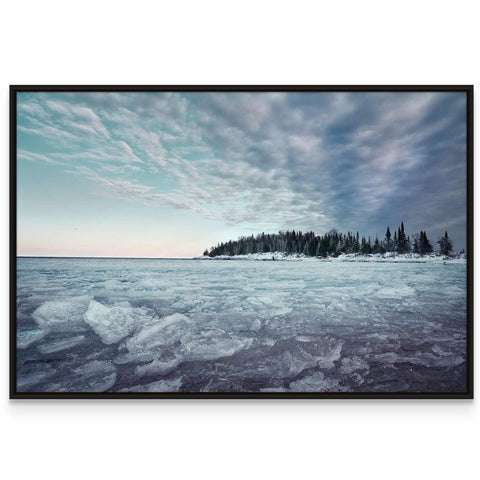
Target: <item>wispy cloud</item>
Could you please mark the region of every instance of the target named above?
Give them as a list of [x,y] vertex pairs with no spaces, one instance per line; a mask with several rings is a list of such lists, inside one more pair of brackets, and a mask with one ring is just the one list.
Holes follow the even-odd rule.
[[361,228],[373,233],[391,222],[407,221],[412,228],[437,228],[445,217],[456,218],[458,235],[465,224],[465,98],[463,94],[441,93],[344,93],[149,93],[29,94],[19,102],[20,133],[44,143],[45,147],[40,152],[23,150],[19,158],[29,161],[68,164],[68,173],[82,176],[96,186],[95,193],[156,207],[168,206],[196,213],[208,219],[221,219],[228,225],[258,224],[259,228],[277,229],[290,227],[322,231],[335,226],[342,229]]
[[23,160],[31,162],[40,162],[53,165],[63,165],[62,163],[51,158],[45,155],[40,154],[23,150],[17,150],[17,160]]
[[141,201],[146,199],[145,194],[152,189],[152,187],[124,180],[114,179],[103,176],[100,175],[89,167],[82,166],[78,166],[71,170],[65,170],[69,173],[76,175],[82,176],[97,184],[102,187],[101,190],[97,190],[97,194],[108,196],[122,200],[128,200]]

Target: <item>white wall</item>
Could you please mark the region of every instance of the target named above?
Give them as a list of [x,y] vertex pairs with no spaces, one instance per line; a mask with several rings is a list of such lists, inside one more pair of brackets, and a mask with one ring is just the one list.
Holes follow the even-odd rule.
[[2,170],[1,182],[2,248],[2,361],[0,388],[0,471],[7,478],[64,479],[123,478],[271,478],[445,479],[470,477],[479,468],[474,440],[478,440],[480,409],[476,401],[19,401],[8,401],[8,84],[327,84],[471,84],[480,81],[478,19],[474,1],[326,1],[250,1],[234,2],[216,1],[162,2],[91,1],[71,2],[44,0],[3,3],[0,17],[1,79],[0,83]]

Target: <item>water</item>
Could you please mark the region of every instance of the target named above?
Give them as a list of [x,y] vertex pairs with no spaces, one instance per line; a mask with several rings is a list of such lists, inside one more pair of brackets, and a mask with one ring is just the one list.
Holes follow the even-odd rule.
[[466,265],[459,263],[351,263],[310,261],[290,262],[123,259],[76,259],[18,258],[17,263],[17,387],[19,391],[39,392],[170,391],[208,392],[305,391],[352,392],[459,392],[466,390]]

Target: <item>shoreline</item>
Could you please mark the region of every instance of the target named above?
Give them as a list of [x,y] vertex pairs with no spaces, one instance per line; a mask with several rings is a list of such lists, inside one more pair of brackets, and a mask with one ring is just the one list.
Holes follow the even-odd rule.
[[421,255],[412,253],[402,254],[397,254],[393,252],[388,252],[385,254],[343,254],[336,257],[331,256],[323,257],[313,257],[302,254],[289,254],[282,252],[271,252],[269,253],[262,253],[239,255],[230,256],[224,255],[219,255],[214,257],[204,256],[194,257],[193,260],[214,261],[214,260],[235,261],[290,261],[288,262],[303,261],[338,262],[365,263],[455,263],[466,264],[466,254],[447,257],[439,254]]

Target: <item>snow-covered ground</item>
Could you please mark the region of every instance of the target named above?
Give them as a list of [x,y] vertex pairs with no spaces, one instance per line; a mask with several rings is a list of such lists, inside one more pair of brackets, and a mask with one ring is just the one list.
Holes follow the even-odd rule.
[[203,256],[195,257],[194,260],[247,260],[270,261],[322,261],[345,262],[391,262],[395,263],[406,262],[424,263],[429,262],[434,262],[438,263],[449,262],[466,263],[466,255],[462,254],[453,256],[445,256],[438,254],[434,254],[422,256],[414,253],[400,254],[392,252],[388,252],[384,254],[371,254],[367,255],[357,254],[343,254],[337,257],[330,256],[325,258],[307,256],[303,254],[287,254],[283,252],[274,252],[272,253],[260,253],[230,256],[224,255],[214,256],[216,257]]
[[160,392],[183,391],[206,392],[238,391],[423,392],[464,390],[466,377],[466,266],[463,260],[407,259],[396,262],[345,256],[337,259],[275,262],[107,259],[18,259],[17,331],[19,391],[122,391]]

